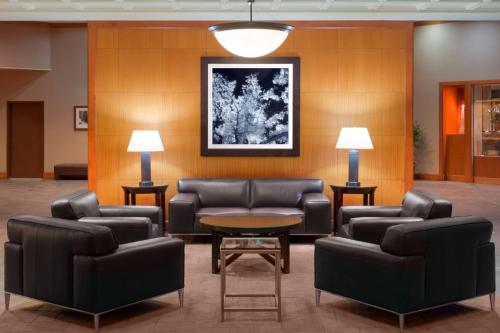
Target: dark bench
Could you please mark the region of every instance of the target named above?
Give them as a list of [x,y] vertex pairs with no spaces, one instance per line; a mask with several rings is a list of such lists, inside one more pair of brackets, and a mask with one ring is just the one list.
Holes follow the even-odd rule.
[[83,163],[66,163],[64,164],[58,164],[54,166],[54,177],[56,180],[65,179],[71,179],[88,180],[88,168],[87,164]]

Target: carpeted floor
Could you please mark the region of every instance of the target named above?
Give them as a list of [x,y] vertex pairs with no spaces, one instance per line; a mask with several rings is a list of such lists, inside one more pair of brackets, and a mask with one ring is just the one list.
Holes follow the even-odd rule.
[[[206,244],[188,244],[186,248],[186,280],[184,309],[179,308],[177,294],[171,294],[105,315],[102,319],[102,332],[242,332],[337,332],[341,333],[398,332],[397,316],[335,296],[323,293],[321,307],[314,306],[313,271],[313,246],[309,244],[293,244],[291,248],[291,274],[284,275],[282,280],[283,294],[283,322],[277,323],[273,314],[246,313],[230,314],[224,323],[220,323],[219,296],[219,276],[210,273],[210,246]],[[407,332],[452,332],[491,333],[500,332],[500,305],[495,312],[490,312],[487,296],[477,299],[409,316],[407,320]],[[4,305],[0,300],[0,332],[93,332],[93,320],[89,316],[13,296],[11,303],[11,312],[4,311]],[[6,241],[6,222],[9,216],[20,214],[31,214],[48,215],[50,202],[59,195],[86,187],[86,183],[78,181],[15,181],[1,180],[0,185],[0,241]],[[461,215],[473,213],[483,215],[495,221],[495,230],[499,230],[500,221],[499,186],[486,186],[452,183],[418,182],[416,186],[446,195],[455,202],[455,212]],[[240,258],[229,269],[228,285],[231,291],[271,291],[273,287],[273,268],[261,258],[249,256]],[[3,261],[0,267],[0,287],[3,288]],[[0,247],[0,260],[3,260],[3,247]],[[265,300],[251,300],[256,303],[265,304]],[[494,236],[498,241],[498,231]]]

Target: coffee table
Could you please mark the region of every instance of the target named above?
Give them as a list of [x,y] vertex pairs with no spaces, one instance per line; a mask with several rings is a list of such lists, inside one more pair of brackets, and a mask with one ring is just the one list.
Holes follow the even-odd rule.
[[[217,274],[220,270],[219,260],[220,258],[220,246],[223,237],[237,237],[253,235],[260,237],[278,237],[281,245],[281,255],[283,262],[277,262],[273,256],[266,254],[261,255],[264,259],[274,265],[280,265],[283,273],[290,273],[290,259],[289,240],[290,230],[302,223],[303,217],[299,216],[264,216],[254,215],[236,216],[226,215],[224,216],[205,216],[200,219],[200,223],[212,230],[212,273]],[[236,260],[242,254],[234,254],[226,259],[226,267]]]

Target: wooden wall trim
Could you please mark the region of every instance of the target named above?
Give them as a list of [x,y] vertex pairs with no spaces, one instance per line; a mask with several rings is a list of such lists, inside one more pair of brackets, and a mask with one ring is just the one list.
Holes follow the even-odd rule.
[[85,28],[89,25],[85,22],[51,22],[48,27],[56,29],[59,28]]
[[[204,28],[216,24],[226,23],[230,21],[92,21],[88,23],[89,28],[92,24],[95,28]],[[297,28],[339,28],[352,27],[395,28],[404,28],[411,26],[413,31],[413,22],[407,21],[385,21],[381,20],[379,21],[275,21],[293,25]]]
[[43,174],[42,178],[45,179],[54,179],[54,172],[51,171],[47,172],[44,171]]
[[484,184],[500,185],[500,178],[479,177],[478,177],[474,177],[474,181],[475,183]]
[[497,79],[495,80],[481,80],[461,81],[446,81],[440,82],[440,85],[449,86],[458,86],[462,85],[464,86],[468,84],[473,85],[492,84],[498,84],[499,82],[499,80]]
[[445,142],[444,132],[443,113],[443,90],[445,86],[445,83],[440,83],[439,86],[439,116],[438,114],[439,120],[439,147],[438,152],[439,150],[438,170],[438,174],[444,181],[445,167],[445,160],[444,156],[445,152],[445,146],[444,148]]
[[405,186],[405,191],[407,191],[413,187],[414,170],[413,131],[413,39],[414,27],[413,23],[408,23],[406,28],[407,30],[407,46],[406,69],[406,95],[405,138],[405,180],[404,178]]
[[88,188],[93,191],[97,191],[96,150],[96,144],[95,99],[95,62],[97,46],[97,29],[95,24],[89,22],[88,27],[88,94]]
[[473,166],[472,137],[472,111],[472,84],[465,84],[464,97],[464,102],[465,106],[464,115],[464,132],[465,136],[464,153],[464,182],[473,182]]
[[0,179],[6,179],[7,177],[7,172],[0,172]]
[[466,177],[463,175],[446,175],[445,180],[450,181],[466,182]]
[[444,179],[445,178],[441,175],[437,174],[428,174],[416,173],[414,179],[419,180],[426,180],[439,181],[443,181]]

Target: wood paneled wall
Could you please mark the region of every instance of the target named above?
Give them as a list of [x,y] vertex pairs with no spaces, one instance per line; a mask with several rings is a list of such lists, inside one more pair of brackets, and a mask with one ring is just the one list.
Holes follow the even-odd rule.
[[[271,56],[300,56],[301,62],[301,157],[200,157],[200,56],[229,56],[206,29],[206,24],[193,23],[180,28],[163,27],[161,23],[152,28],[146,24],[89,23],[89,186],[97,192],[102,203],[123,203],[120,184],[137,182],[140,177],[140,154],[126,152],[132,129],[156,129],[160,131],[165,147],[165,152],[152,154],[152,176],[156,182],[170,183],[167,200],[176,192],[176,180],[185,177],[316,177],[325,180],[325,193],[331,196],[328,184],[345,182],[347,175],[347,152],[334,149],[341,127],[352,126],[368,127],[375,147],[373,151],[362,151],[360,159],[360,178],[362,183],[379,185],[376,195],[377,203],[395,204],[399,202],[406,188],[411,187],[413,166],[411,133],[412,24],[402,23],[377,27],[365,26],[339,29],[298,26],[284,45]],[[151,199],[146,198],[139,201],[144,203]]]

